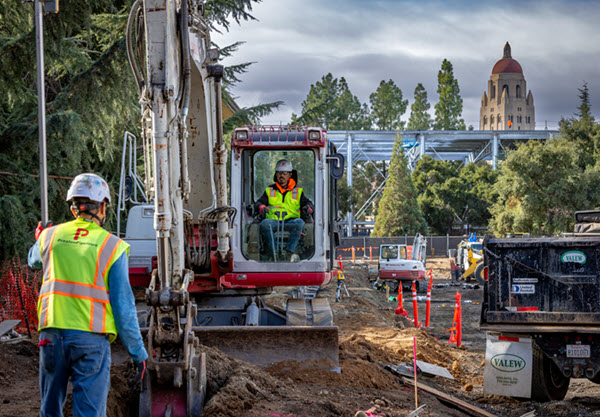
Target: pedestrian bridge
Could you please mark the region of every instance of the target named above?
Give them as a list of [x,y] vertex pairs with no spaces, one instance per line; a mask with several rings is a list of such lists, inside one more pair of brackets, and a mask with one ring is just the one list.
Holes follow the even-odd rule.
[[435,159],[446,160],[457,160],[466,163],[484,160],[491,160],[492,167],[496,169],[498,159],[510,148],[520,141],[537,140],[547,140],[558,135],[558,130],[521,130],[517,131],[505,130],[494,131],[486,130],[466,130],[462,131],[328,131],[328,137],[337,147],[339,152],[346,156],[348,168],[358,161],[390,161],[394,143],[397,136],[401,136],[410,171],[414,170],[418,159],[424,155],[428,155]]
[[[557,130],[521,130],[517,131],[505,130],[494,131],[466,130],[458,131],[328,131],[328,138],[346,158],[346,172],[347,184],[350,190],[353,186],[353,167],[359,162],[390,161],[395,140],[400,135],[410,171],[414,170],[419,159],[426,154],[435,159],[460,161],[464,164],[486,160],[491,161],[492,168],[496,170],[498,161],[506,154],[507,149],[514,148],[515,143],[532,140],[548,140],[560,134]],[[354,220],[361,216],[378,195],[382,193],[388,178],[385,168],[382,172],[374,163],[378,173],[377,183],[373,192],[367,201],[358,209],[353,208],[342,223],[346,236],[353,236],[355,226],[371,228],[374,222],[358,222]],[[365,175],[360,165],[357,170],[361,175]]]

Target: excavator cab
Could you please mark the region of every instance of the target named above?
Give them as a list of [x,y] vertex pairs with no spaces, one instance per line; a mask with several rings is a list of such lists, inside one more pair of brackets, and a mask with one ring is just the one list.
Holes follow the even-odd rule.
[[[336,209],[334,172],[340,162],[334,148],[328,143],[325,130],[315,127],[263,126],[238,128],[232,136],[231,165],[231,206],[237,209],[238,215],[234,220],[231,247],[233,262],[233,270],[236,274],[245,273],[245,286],[253,282],[262,287],[267,282],[273,286],[293,286],[324,285],[331,280]],[[269,219],[259,212],[257,202],[276,183],[275,170],[277,162],[283,159],[290,161],[293,167],[292,177],[296,182],[296,199],[307,198],[312,203],[313,213],[301,211],[294,215],[291,223],[289,213],[283,213],[279,207],[270,207]],[[288,249],[292,249],[295,264],[292,268]],[[296,246],[289,240],[298,239]],[[294,235],[298,228],[300,236]],[[267,228],[265,219],[271,224]]]
[[315,225],[313,216],[300,208],[300,212],[293,214],[286,220],[289,213],[280,211],[277,206],[269,207],[270,213],[261,213],[257,207],[257,200],[267,198],[276,182],[274,167],[278,160],[288,159],[294,168],[291,177],[297,188],[289,191],[288,198],[315,200],[315,156],[312,150],[283,151],[279,150],[247,150],[242,153],[242,175],[241,180],[242,196],[241,205],[246,208],[241,215],[241,248],[243,257],[260,263],[289,262],[289,256],[286,256],[285,249],[292,243],[298,261],[310,260],[315,252],[314,229]]

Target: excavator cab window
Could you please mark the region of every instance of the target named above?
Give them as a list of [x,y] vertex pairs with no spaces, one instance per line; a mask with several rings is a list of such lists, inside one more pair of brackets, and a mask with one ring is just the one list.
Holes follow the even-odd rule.
[[[242,193],[243,209],[242,246],[243,253],[246,258],[260,262],[290,262],[295,254],[294,262],[311,258],[314,253],[314,207],[312,213],[306,213],[301,203],[307,199],[314,203],[315,187],[315,153],[311,150],[258,150],[251,149],[242,151]],[[288,160],[292,165],[291,179],[295,180],[296,188],[285,193],[284,202],[279,201],[281,193],[275,191],[277,179],[275,173],[276,163],[283,159]],[[266,203],[267,211],[259,211],[260,203]],[[294,213],[288,213],[293,207]]]

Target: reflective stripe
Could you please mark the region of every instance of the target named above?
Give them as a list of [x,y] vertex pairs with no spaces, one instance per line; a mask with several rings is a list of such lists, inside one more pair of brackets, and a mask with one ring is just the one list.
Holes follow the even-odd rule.
[[[268,207],[275,207],[278,209],[272,209],[267,213],[266,218],[269,219],[280,220],[300,217],[300,200],[302,195],[303,189],[295,186],[290,190],[285,192],[285,196],[277,189],[274,187],[267,187],[265,191],[269,195],[268,200]],[[283,217],[276,215],[279,213],[285,213]]]
[[43,297],[41,298],[42,308],[39,321],[41,325],[45,326],[47,325],[48,313],[47,308],[48,310],[48,299],[47,297]]
[[101,247],[99,255],[97,261],[96,265],[95,286],[105,288],[104,275],[107,267],[110,263],[121,241],[121,239],[113,235],[108,234]]
[[57,229],[57,225],[47,230],[44,235],[44,239],[42,251],[42,258],[43,272],[42,283],[48,280],[50,276],[51,265],[50,258],[50,251],[52,246],[54,235]]
[[99,302],[91,302],[91,310],[90,315],[91,319],[90,324],[90,331],[97,333],[105,333],[105,318],[106,312],[105,305]]
[[53,293],[58,293],[62,295],[70,296],[78,298],[83,298],[102,303],[109,303],[109,297],[107,291],[103,288],[96,288],[83,284],[72,282],[56,280],[45,282],[40,289],[40,296],[44,296]]

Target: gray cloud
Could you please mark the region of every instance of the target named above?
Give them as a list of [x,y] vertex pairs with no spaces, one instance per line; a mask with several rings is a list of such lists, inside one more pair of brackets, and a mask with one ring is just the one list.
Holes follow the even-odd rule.
[[292,112],[298,113],[311,85],[330,71],[335,77],[345,77],[351,90],[362,102],[366,102],[381,80],[393,79],[411,103],[415,86],[420,82],[425,86],[432,109],[437,99],[437,75],[444,57],[452,62],[464,102],[463,119],[478,128],[480,101],[495,62],[501,58],[505,41],[510,41],[513,56],[522,66],[527,83],[535,98],[537,128],[543,128],[546,119],[550,128],[556,128],[559,118],[572,116],[579,102],[577,94],[585,79],[588,83],[593,113],[599,118],[600,80],[597,73],[600,62],[600,32],[596,28],[600,15],[600,2],[588,0],[520,1],[504,1],[501,8],[493,1],[461,1],[455,2],[404,0],[387,0],[371,1],[267,0],[255,7],[253,13],[260,21],[245,23],[214,39],[221,46],[240,40],[248,41],[229,63],[255,61],[249,72],[241,77],[242,81],[233,92],[242,107],[281,99],[287,104],[262,122],[287,122]]

